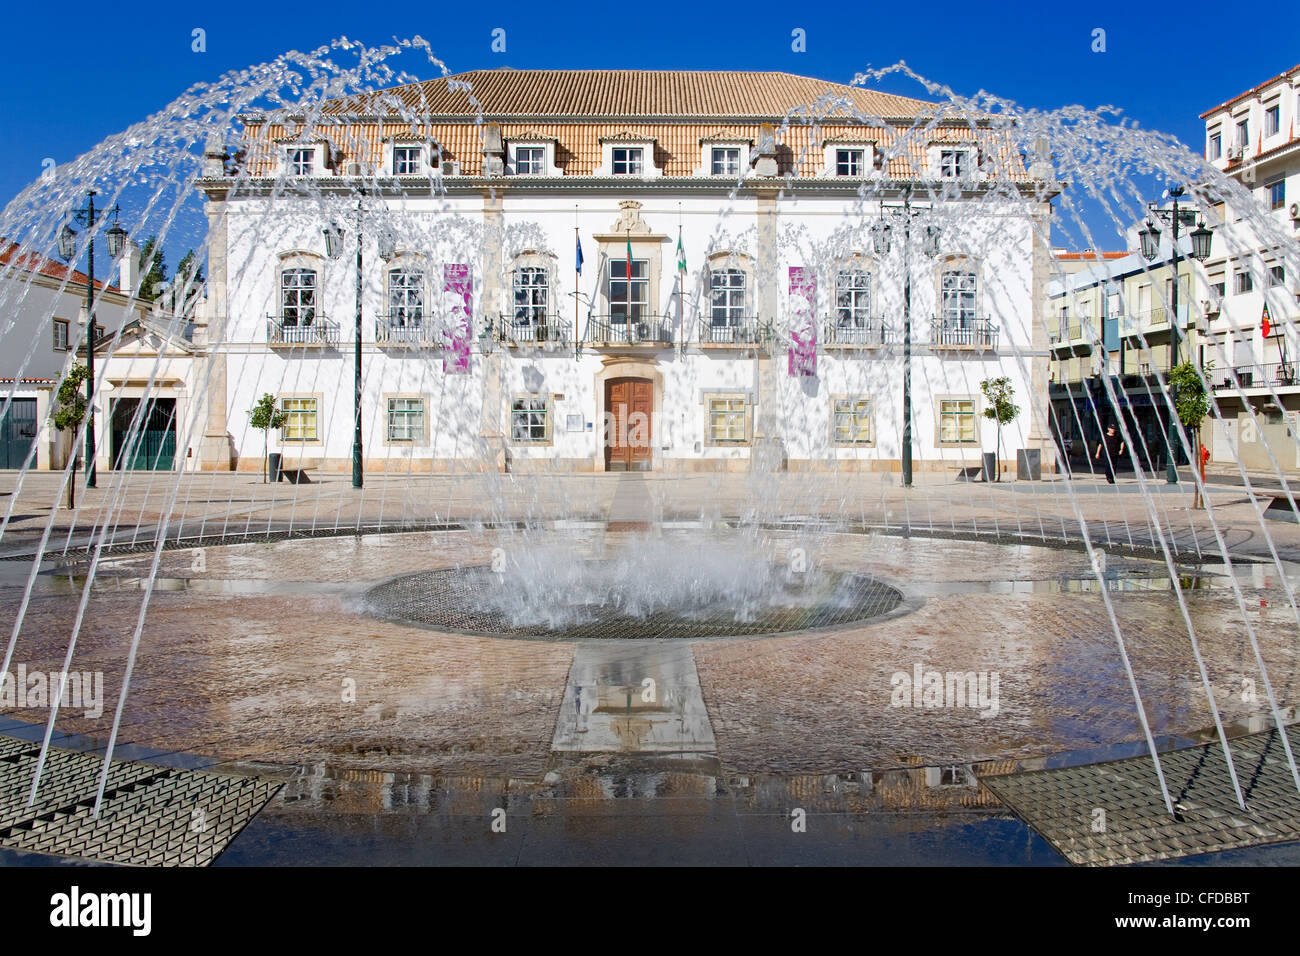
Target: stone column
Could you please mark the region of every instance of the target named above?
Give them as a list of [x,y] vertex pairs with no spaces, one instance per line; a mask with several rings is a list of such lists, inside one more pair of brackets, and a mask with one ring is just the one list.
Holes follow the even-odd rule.
[[[753,443],[750,462],[751,470],[777,470],[784,466],[785,452],[779,414],[779,375],[783,366],[780,354],[759,354],[757,361],[757,387]],[[775,324],[778,316],[781,281],[778,248],[778,221],[775,190],[759,192],[757,199],[757,252],[755,266],[756,304],[759,323]]]
[[203,347],[195,384],[204,388],[200,399],[205,425],[199,444],[197,469],[207,471],[229,471],[232,466],[232,444],[228,433],[227,410],[227,359],[223,351],[228,335],[228,258],[227,207],[225,190],[210,190],[205,208],[209,226],[208,241],[208,286],[205,308],[196,315],[195,339]]
[[[481,302],[484,329],[491,321],[494,337],[498,335],[503,307],[502,277],[503,273],[503,201],[500,191],[493,190],[484,194],[483,210],[484,238],[481,264],[482,278]],[[482,406],[479,431],[486,458],[484,465],[488,470],[504,471],[506,467],[506,444],[501,425],[503,409],[502,369],[504,360],[500,341],[487,343],[491,350],[483,356]]]

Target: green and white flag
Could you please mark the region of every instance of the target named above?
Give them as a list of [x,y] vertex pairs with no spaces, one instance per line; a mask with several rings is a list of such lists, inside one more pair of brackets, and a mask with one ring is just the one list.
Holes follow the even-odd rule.
[[679,272],[685,272],[687,268],[685,253],[683,248],[681,227],[679,225],[679,240],[677,246],[677,267]]

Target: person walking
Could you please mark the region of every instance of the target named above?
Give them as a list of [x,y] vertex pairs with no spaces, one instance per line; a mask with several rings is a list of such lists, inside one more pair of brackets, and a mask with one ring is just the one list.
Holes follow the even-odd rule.
[[1116,484],[1114,462],[1124,451],[1124,443],[1117,433],[1115,424],[1109,424],[1107,428],[1106,434],[1098,444],[1094,459],[1100,459],[1105,452],[1104,465],[1108,484]]

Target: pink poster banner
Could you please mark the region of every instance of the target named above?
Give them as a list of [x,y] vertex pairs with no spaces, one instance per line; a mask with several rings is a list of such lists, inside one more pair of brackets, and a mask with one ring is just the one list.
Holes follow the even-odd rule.
[[444,297],[449,295],[452,301],[452,330],[447,336],[447,348],[443,362],[445,374],[468,374],[470,369],[470,356],[472,337],[472,281],[468,264],[444,264]]
[[793,299],[796,319],[791,335],[791,345],[788,355],[788,374],[792,376],[816,376],[817,340],[815,321],[816,277],[812,269],[792,265],[789,269],[789,292]]

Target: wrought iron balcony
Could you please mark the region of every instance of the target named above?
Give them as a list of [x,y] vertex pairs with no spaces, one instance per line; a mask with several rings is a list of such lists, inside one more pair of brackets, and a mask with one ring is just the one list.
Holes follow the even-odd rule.
[[1213,382],[1213,390],[1218,391],[1255,388],[1274,388],[1300,385],[1297,375],[1296,363],[1291,362],[1263,364],[1251,364],[1233,367],[1232,374],[1223,373],[1221,380]]
[[761,345],[770,339],[770,331],[759,323],[756,316],[729,316],[727,321],[716,321],[711,317],[702,318],[698,321],[697,342],[703,345],[728,345],[752,347]]
[[339,326],[317,313],[309,313],[304,309],[292,315],[267,315],[267,340],[269,345],[290,345],[337,346],[340,340]]
[[541,315],[530,314],[525,316],[509,315],[499,315],[497,325],[498,339],[507,345],[536,345],[543,346],[547,344],[572,345],[572,322],[567,321],[557,314]]
[[645,314],[627,321],[623,315],[610,315],[595,316],[588,319],[582,342],[594,346],[641,345],[663,347],[673,343],[672,318],[668,316]]
[[414,316],[409,313],[381,315],[376,321],[375,334],[375,341],[381,345],[419,347],[440,347],[444,344],[443,337],[437,333],[427,315]]
[[847,347],[876,347],[892,343],[896,339],[893,331],[887,327],[881,317],[845,321],[839,317],[832,317],[825,322],[822,336],[824,344],[828,347],[838,346]]
[[964,348],[986,350],[996,350],[998,343],[998,328],[987,318],[954,319],[937,317],[932,320],[931,345],[938,348]]

